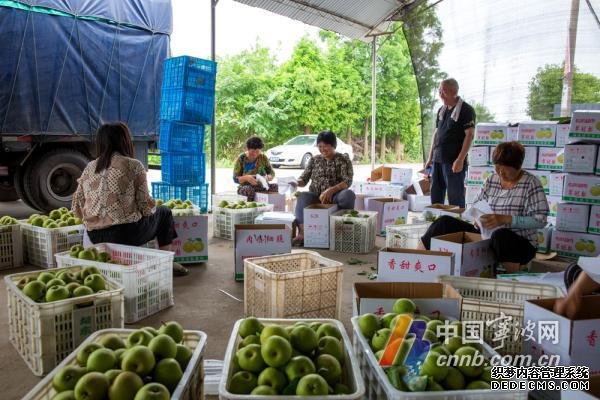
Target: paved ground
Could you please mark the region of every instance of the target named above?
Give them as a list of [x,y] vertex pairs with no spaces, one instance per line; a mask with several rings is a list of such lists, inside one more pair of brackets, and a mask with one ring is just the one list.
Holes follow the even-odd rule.
[[[175,306],[127,327],[158,326],[162,320],[178,320],[188,329],[202,330],[207,333],[208,339],[205,356],[210,359],[222,359],[224,354],[231,329],[236,320],[243,317],[243,304],[221,293],[219,288],[243,300],[243,283],[235,282],[233,278],[233,242],[209,238],[209,264],[192,266],[190,276],[174,279]],[[0,387],[4,388],[0,398],[4,400],[19,399],[41,379],[33,375],[9,341],[8,335],[6,293],[5,286],[0,284],[0,361]],[[366,281],[366,277],[356,274],[362,271],[369,271],[376,261],[376,250],[367,255],[361,256],[324,251],[318,251],[324,256],[344,262],[342,321],[350,331],[350,327],[352,284],[358,281]],[[0,203],[0,215],[8,214],[17,217],[24,217],[34,212],[19,202]],[[219,169],[217,175],[217,191],[234,190],[229,169]],[[355,176],[357,180],[365,180],[370,170],[369,166],[355,166]],[[278,169],[277,176],[299,176],[299,170]],[[35,268],[21,268],[16,270],[0,271],[0,277],[13,273],[29,271]],[[355,256],[367,263],[363,265],[348,265],[346,261]],[[149,181],[159,180],[158,171],[149,171]],[[377,246],[384,246],[384,239],[377,237]]]

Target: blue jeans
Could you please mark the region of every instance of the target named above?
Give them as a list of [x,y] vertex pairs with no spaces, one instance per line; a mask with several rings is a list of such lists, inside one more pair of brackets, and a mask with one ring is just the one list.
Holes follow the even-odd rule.
[[452,172],[452,163],[440,163],[434,162],[431,177],[431,198],[432,204],[439,203],[443,205],[447,191],[449,204],[464,208],[465,206],[465,177],[467,168],[466,164],[462,171],[458,173]]

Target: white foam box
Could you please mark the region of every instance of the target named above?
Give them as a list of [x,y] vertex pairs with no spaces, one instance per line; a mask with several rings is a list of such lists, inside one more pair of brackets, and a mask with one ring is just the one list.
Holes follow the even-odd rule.
[[477,277],[486,276],[485,271],[489,274],[489,276],[493,275],[493,268],[495,261],[493,253],[490,247],[490,239],[482,239],[480,234],[465,232],[458,232],[435,237],[431,238],[431,245],[430,249],[433,251],[450,252],[454,254],[454,275],[458,276]]
[[600,255],[600,235],[572,232],[560,231],[555,229],[552,233],[551,246],[551,250],[556,252],[560,255],[571,257],[577,257],[581,256],[588,257],[595,257]]
[[537,176],[541,183],[545,193],[549,195],[550,183],[551,175],[551,171],[543,170],[528,170],[526,171],[530,173],[533,175]]
[[508,133],[509,129],[508,124],[486,123],[477,123],[475,131],[475,135],[473,143],[475,146],[486,145],[496,145],[500,143],[508,141]]
[[460,319],[462,297],[451,285],[438,283],[396,282],[356,282],[353,288],[353,316],[369,313],[373,313],[380,316],[393,311],[393,306],[398,298],[410,298],[417,307],[418,314],[428,316],[432,318],[437,318],[441,315],[456,319]]
[[466,186],[466,203],[470,204],[474,203],[475,199],[481,190],[481,187],[477,186]]
[[550,176],[549,191],[549,195],[552,196],[563,196],[564,179],[566,175],[565,173],[552,173]]
[[600,176],[591,175],[567,174],[565,177],[563,193],[562,197],[564,201],[587,204],[600,204]]
[[242,281],[244,277],[244,259],[248,258],[291,253],[291,229],[283,224],[274,224],[270,225],[255,224],[253,225],[235,225],[234,243],[234,277],[236,281]]
[[594,205],[592,206],[591,206],[588,226],[588,230],[587,228],[588,233],[600,234],[600,205]]
[[182,264],[204,262],[208,261],[208,215],[205,214],[197,216],[173,216],[175,229],[178,236],[172,243],[172,249],[175,253],[174,257],[174,261]]
[[583,144],[579,143],[577,144],[569,144],[565,146],[564,159],[564,172],[571,173],[594,173],[597,160],[597,145],[591,144]]
[[392,167],[391,174],[391,184],[400,184],[406,187],[410,185],[412,181],[412,177],[413,171],[411,168],[406,168]]
[[596,142],[600,142],[600,110],[588,111],[581,111],[577,110],[572,113],[570,128],[569,139],[571,141],[584,139]]
[[518,141],[527,146],[555,146],[556,140],[556,129],[557,123],[552,121],[528,121],[524,122],[520,122],[518,132]]
[[255,217],[254,222],[256,224],[283,224],[287,226],[291,229],[293,228],[293,223],[295,219],[295,215],[293,213],[283,212],[266,212]]
[[469,186],[480,186],[484,184],[486,179],[495,172],[494,167],[483,166],[485,167],[469,167],[467,172],[466,185]]
[[423,211],[426,206],[431,204],[431,197],[428,195],[422,195],[408,194],[407,198],[409,202],[409,210],[415,212],[419,212]]
[[546,253],[550,251],[551,244],[551,240],[553,229],[552,227],[546,227],[544,228],[538,229],[537,234],[537,250],[542,253]]
[[556,140],[555,147],[560,148],[564,147],[568,142],[569,133],[570,129],[570,124],[557,124],[556,129]]
[[325,248],[329,249],[329,233],[330,215],[339,210],[336,204],[316,204],[306,207],[304,210],[304,247]]
[[281,194],[277,192],[264,192],[266,193],[257,192],[256,194],[255,201],[258,202],[268,204],[274,204],[273,211],[285,212],[286,204],[286,199],[285,194]]
[[[542,170],[548,170],[561,171],[563,170],[564,154],[564,149],[555,147],[540,147],[539,149],[537,163],[535,168]],[[527,169],[531,169],[531,167],[523,167]]]
[[[589,374],[600,373],[600,343],[597,339],[598,331],[600,324],[600,296],[583,296],[581,300],[580,311],[576,319],[572,320],[562,315],[555,313],[553,309],[557,299],[552,298],[548,299],[527,300],[524,305],[524,320],[531,326],[535,327],[531,340],[524,340],[525,348],[525,354],[531,354],[535,361],[541,354],[550,354],[561,355],[559,365],[581,365],[589,367]],[[547,329],[539,329],[540,324],[544,324]],[[539,334],[544,331],[546,335]]]
[[422,250],[384,248],[378,252],[378,281],[389,282],[438,282],[439,277],[453,274],[454,256],[452,253]]
[[487,166],[489,161],[490,147],[486,146],[474,146],[469,150],[468,155],[469,166]]
[[590,205],[585,204],[563,203],[559,203],[557,207],[556,218],[556,229],[563,231],[581,232],[586,233],[588,228],[590,213]]
[[387,225],[395,225],[404,224],[407,222],[409,207],[409,202],[405,200],[394,198],[379,198],[373,197],[371,198],[367,198],[365,204],[367,210],[377,212],[377,222],[376,233],[385,235]]

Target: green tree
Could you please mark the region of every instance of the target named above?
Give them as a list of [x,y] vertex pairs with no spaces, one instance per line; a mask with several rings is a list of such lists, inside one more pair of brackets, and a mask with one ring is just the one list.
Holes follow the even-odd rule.
[[474,102],[467,101],[474,109],[476,116],[476,121],[477,123],[482,122],[495,122],[495,115],[485,106],[482,103]]
[[[546,120],[553,117],[554,104],[560,104],[562,92],[563,66],[556,64],[547,64],[543,68],[539,68],[529,84],[528,104],[527,113],[532,119],[539,120]],[[581,72],[574,66],[573,77],[573,82],[572,103],[591,103],[600,102],[600,78],[592,74]]]

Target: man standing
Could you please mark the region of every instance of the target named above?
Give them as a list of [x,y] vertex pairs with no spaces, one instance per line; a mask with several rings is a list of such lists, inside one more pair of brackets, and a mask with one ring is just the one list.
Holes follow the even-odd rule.
[[475,115],[474,109],[458,96],[459,85],[455,79],[450,78],[443,80],[439,88],[439,95],[444,105],[438,110],[436,122],[436,129],[433,134],[429,156],[424,168],[432,167],[430,174],[431,200],[433,204],[443,203],[447,192],[449,204],[465,208],[465,187],[464,183],[467,166],[467,155],[474,137]]

